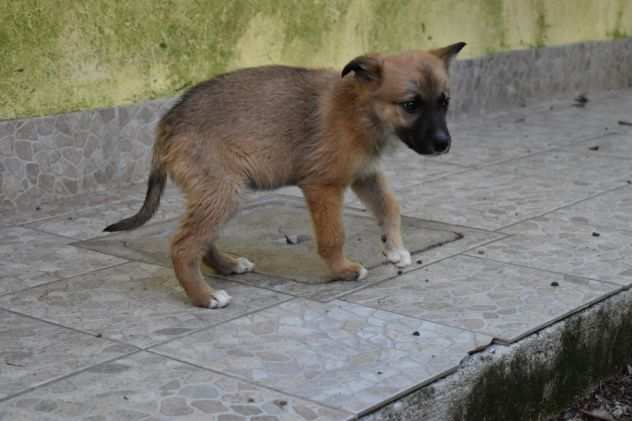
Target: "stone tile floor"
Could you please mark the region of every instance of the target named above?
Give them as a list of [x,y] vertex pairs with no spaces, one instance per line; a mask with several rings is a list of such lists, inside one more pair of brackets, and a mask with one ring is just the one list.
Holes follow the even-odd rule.
[[[431,161],[402,149],[384,160],[384,168],[402,204],[406,238],[416,251],[413,265],[400,273],[378,256],[379,237],[357,200],[349,194],[350,251],[372,268],[368,280],[352,283],[320,283],[306,256],[313,248],[304,214],[282,214],[280,208],[300,209],[296,188],[257,197],[247,220],[248,229],[227,228],[227,247],[249,252],[261,268],[257,273],[227,278],[207,272],[208,281],[228,290],[235,300],[223,311],[192,308],[174,278],[165,253],[167,239],[183,208],[177,191],[168,189],[160,211],[148,226],[131,233],[104,235],[102,227],[134,212],[142,202],[144,186],[87,195],[18,214],[0,213],[0,420],[153,420],[164,419],[237,421],[308,420],[344,420],[360,416],[457,369],[465,356],[491,342],[513,343],[632,284],[632,127],[617,124],[619,120],[632,121],[632,91],[595,93],[585,108],[572,107],[570,99],[452,122],[454,145],[451,154]],[[309,239],[298,248],[283,243],[285,234]],[[288,232],[274,234],[278,226],[291,227]]]

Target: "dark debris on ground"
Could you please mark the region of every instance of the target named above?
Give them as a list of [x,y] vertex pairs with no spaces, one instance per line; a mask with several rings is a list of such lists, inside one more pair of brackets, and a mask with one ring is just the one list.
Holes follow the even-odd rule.
[[549,419],[548,421],[632,421],[632,366],[628,366],[622,373],[600,384],[586,396],[579,400],[570,408],[558,416]]

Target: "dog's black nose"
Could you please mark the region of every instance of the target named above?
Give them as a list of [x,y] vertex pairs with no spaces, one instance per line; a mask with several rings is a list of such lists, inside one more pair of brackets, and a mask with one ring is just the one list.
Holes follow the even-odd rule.
[[432,141],[434,150],[439,153],[445,152],[449,149],[451,140],[450,136],[448,132],[444,130],[437,130],[433,135]]

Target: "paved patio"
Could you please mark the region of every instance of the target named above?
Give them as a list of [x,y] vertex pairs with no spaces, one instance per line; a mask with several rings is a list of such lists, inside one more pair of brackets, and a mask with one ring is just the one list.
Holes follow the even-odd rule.
[[238,218],[226,230],[224,247],[252,258],[258,268],[256,273],[226,278],[207,272],[208,279],[234,296],[231,305],[222,311],[192,308],[176,282],[166,254],[166,244],[182,208],[177,191],[169,188],[159,211],[150,224],[134,232],[106,235],[101,228],[135,212],[143,202],[144,186],[82,196],[3,218],[0,228],[0,420],[151,420],[164,419],[237,421],[308,420],[344,420],[363,416],[409,392],[454,372],[466,357],[490,344],[510,345],[632,285],[632,127],[618,122],[632,122],[632,90],[590,94],[586,107],[574,107],[570,98],[475,118],[459,118],[452,123],[453,149],[448,156],[432,159],[417,156],[403,147],[385,162],[385,169],[403,207],[405,240],[414,253],[412,266],[400,271],[381,259],[379,235],[362,206],[349,194],[347,216],[349,253],[371,268],[368,279],[350,283],[322,283],[322,266],[313,256],[313,244],[306,212],[295,188],[254,195]]

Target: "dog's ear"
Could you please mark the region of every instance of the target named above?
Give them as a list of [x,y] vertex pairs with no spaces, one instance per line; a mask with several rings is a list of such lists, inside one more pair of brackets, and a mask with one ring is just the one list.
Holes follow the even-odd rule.
[[372,55],[363,55],[365,56],[360,56],[354,59],[343,68],[341,75],[344,78],[349,72],[354,72],[354,77],[365,82],[377,82],[381,81],[382,75],[382,61],[378,56]]
[[431,50],[430,53],[438,57],[444,61],[446,68],[450,68],[449,67],[453,60],[462,49],[466,46],[466,42],[459,42],[442,48]]

